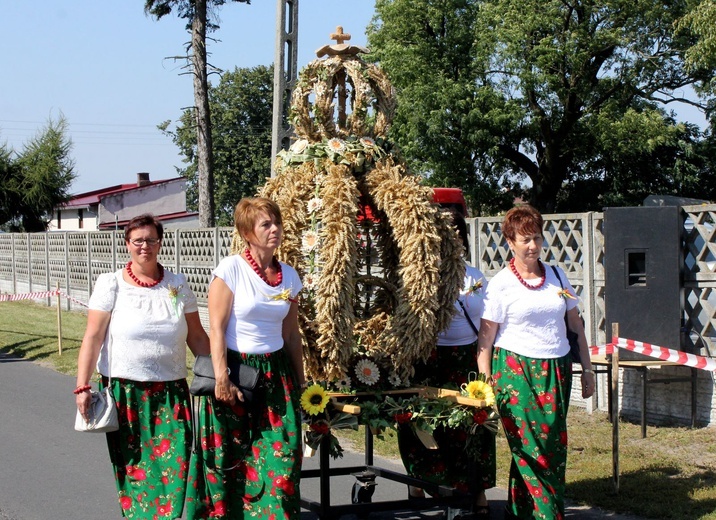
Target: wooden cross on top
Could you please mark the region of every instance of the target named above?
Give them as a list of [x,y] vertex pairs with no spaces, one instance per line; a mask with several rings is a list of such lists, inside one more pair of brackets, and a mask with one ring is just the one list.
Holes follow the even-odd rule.
[[351,35],[343,32],[343,27],[337,25],[336,32],[331,34],[329,38],[336,41],[339,45],[351,39]]

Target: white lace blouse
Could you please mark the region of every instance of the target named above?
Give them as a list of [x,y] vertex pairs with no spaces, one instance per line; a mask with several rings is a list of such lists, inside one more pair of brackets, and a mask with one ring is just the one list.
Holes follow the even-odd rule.
[[[103,344],[96,368],[101,374],[138,381],[170,381],[185,378],[187,374],[186,363],[186,341],[188,329],[184,314],[198,311],[196,298],[182,274],[174,274],[166,269],[161,283],[151,288],[136,287],[124,281],[121,270],[114,273],[106,273],[99,276],[88,305],[91,310],[112,312],[107,338]],[[111,340],[111,373],[109,369],[107,342]]]

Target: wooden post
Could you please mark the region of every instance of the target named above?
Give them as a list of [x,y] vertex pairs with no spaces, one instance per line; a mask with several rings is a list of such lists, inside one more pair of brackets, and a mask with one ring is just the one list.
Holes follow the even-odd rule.
[[59,289],[60,291],[60,283],[56,281],[56,296],[57,318],[58,340],[58,353],[61,357],[62,353],[62,331],[61,308],[61,299]]
[[[611,361],[612,386],[611,390],[612,394],[612,418],[613,454],[613,485],[615,494],[619,493],[619,349],[615,346]],[[612,323],[612,338],[619,338],[619,323]]]

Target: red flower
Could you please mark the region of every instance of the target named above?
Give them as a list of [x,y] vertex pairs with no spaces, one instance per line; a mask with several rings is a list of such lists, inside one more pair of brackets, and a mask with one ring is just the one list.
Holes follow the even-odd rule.
[[482,424],[488,419],[488,412],[484,409],[479,409],[473,416],[473,418],[474,422],[481,425]]
[[215,474],[211,472],[206,474],[206,480],[213,484],[216,484],[218,481]]
[[407,412],[405,413],[401,413],[395,414],[394,418],[397,423],[400,424],[404,424],[409,422],[412,417],[412,413],[411,412]]
[[127,510],[131,508],[132,506],[132,498],[128,496],[123,496],[119,499],[121,507],[123,510]]
[[161,478],[162,483],[166,485],[169,483],[169,480],[167,476],[165,475],[164,474]]
[[283,445],[281,441],[275,441],[272,446],[274,450],[279,451],[282,449]]
[[515,405],[518,404],[519,399],[518,396],[519,395],[511,395],[511,396],[509,401],[511,405]]
[[321,435],[325,435],[329,433],[330,429],[329,426],[324,422],[323,421],[319,422],[310,424],[310,429]]
[[138,412],[135,410],[130,408],[126,408],[126,410],[125,414],[128,422],[135,422],[139,419]]
[[181,418],[187,421],[191,421],[191,414],[188,408],[177,402],[174,407],[174,417],[177,421]]
[[547,370],[549,367],[549,365],[547,361],[543,361],[542,364],[542,368],[543,370]]
[[518,429],[512,418],[508,417],[502,417],[503,426],[508,433],[513,435],[517,435],[518,431]]
[[568,436],[567,431],[564,431],[560,432],[560,442],[561,444],[566,446],[568,443]]
[[527,461],[523,458],[519,458],[518,463],[519,466],[523,467],[527,466]]
[[279,427],[283,426],[283,422],[281,416],[272,409],[274,408],[269,408],[268,411],[268,415],[269,421],[272,427]]
[[162,439],[159,445],[154,447],[153,449],[153,453],[158,456],[159,456],[165,453],[171,448],[171,444],[169,440],[167,439]]
[[513,371],[514,372],[518,374],[522,374],[523,373],[523,369],[522,367],[516,359],[512,356],[507,356],[506,361],[508,365]]
[[137,469],[135,468],[131,475],[130,474],[131,478],[137,481],[144,481],[146,478],[146,474],[145,470],[141,469]]
[[218,517],[225,516],[226,514],[226,505],[223,501],[219,501],[214,504],[213,509],[210,514],[209,516],[212,517]]
[[546,469],[549,467],[549,463],[547,459],[544,455],[540,455],[537,459],[538,464],[541,468]]
[[256,469],[252,466],[248,466],[244,465],[242,469],[243,472],[246,477],[246,479],[253,482],[257,482],[258,480],[258,473]]
[[543,433],[548,434],[550,430],[549,425],[545,423],[540,424],[540,426]]
[[169,502],[165,504],[160,504],[158,507],[158,511],[160,515],[165,516],[169,516],[172,512],[172,506],[170,502]]

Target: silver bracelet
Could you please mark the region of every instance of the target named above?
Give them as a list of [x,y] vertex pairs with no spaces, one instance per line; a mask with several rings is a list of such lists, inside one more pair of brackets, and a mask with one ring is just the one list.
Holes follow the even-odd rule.
[[591,369],[584,369],[581,371],[585,374],[590,374],[595,375],[595,372]]

